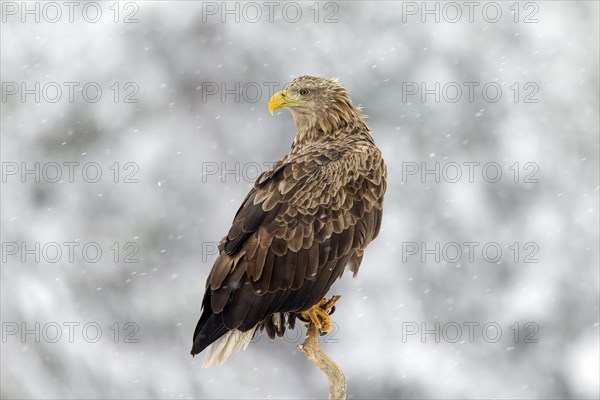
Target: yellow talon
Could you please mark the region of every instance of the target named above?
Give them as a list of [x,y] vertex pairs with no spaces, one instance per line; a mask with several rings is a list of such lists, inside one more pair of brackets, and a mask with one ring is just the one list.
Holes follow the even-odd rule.
[[300,318],[306,326],[310,325],[311,323],[323,334],[329,333],[331,330],[331,324],[330,313],[334,305],[339,299],[342,296],[336,295],[330,299],[324,298],[308,310],[300,313]]

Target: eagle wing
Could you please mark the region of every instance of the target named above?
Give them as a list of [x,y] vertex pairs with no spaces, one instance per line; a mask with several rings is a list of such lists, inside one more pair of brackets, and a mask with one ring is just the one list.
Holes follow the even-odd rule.
[[192,354],[198,353],[229,330],[249,331],[273,313],[294,313],[309,309],[325,295],[334,281],[340,277],[347,265],[356,275],[365,248],[378,234],[381,222],[386,170],[380,152],[375,146],[365,142],[344,150],[316,148],[305,151],[300,155],[283,158],[261,175],[237,212],[228,234],[220,243],[220,253],[207,280],[202,315],[195,332]]

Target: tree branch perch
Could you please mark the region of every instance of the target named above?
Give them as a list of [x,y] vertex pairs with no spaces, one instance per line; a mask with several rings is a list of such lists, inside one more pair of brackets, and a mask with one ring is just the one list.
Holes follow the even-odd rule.
[[324,352],[319,343],[319,330],[311,323],[308,328],[307,335],[303,344],[298,345],[298,349],[302,352],[327,376],[329,383],[329,400],[346,400],[346,389],[345,376],[341,368]]

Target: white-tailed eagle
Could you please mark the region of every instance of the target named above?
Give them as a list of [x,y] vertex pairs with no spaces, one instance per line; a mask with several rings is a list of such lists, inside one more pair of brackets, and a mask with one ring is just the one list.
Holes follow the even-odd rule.
[[219,365],[234,351],[245,348],[258,330],[265,329],[270,337],[282,336],[286,328],[293,328],[297,317],[313,323],[324,333],[330,330],[329,312],[337,298],[324,299],[333,282],[348,268],[356,275],[366,247],[377,235],[381,225],[383,200],[386,184],[386,166],[360,111],[351,101],[347,91],[336,80],[302,75],[295,79],[283,90],[270,97],[269,111],[285,107],[291,111],[297,130],[290,152],[261,175],[235,215],[231,228],[219,245],[220,253],[207,279],[201,316],[194,333],[191,355],[198,354],[208,347],[205,367],[216,361]]

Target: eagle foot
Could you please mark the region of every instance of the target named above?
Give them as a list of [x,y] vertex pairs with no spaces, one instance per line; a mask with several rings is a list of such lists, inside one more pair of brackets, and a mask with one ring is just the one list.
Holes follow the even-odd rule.
[[331,331],[331,323],[330,316],[335,310],[335,304],[341,296],[337,295],[330,297],[330,299],[324,298],[308,310],[300,313],[299,316],[300,320],[308,327],[311,323],[319,330],[321,337]]

